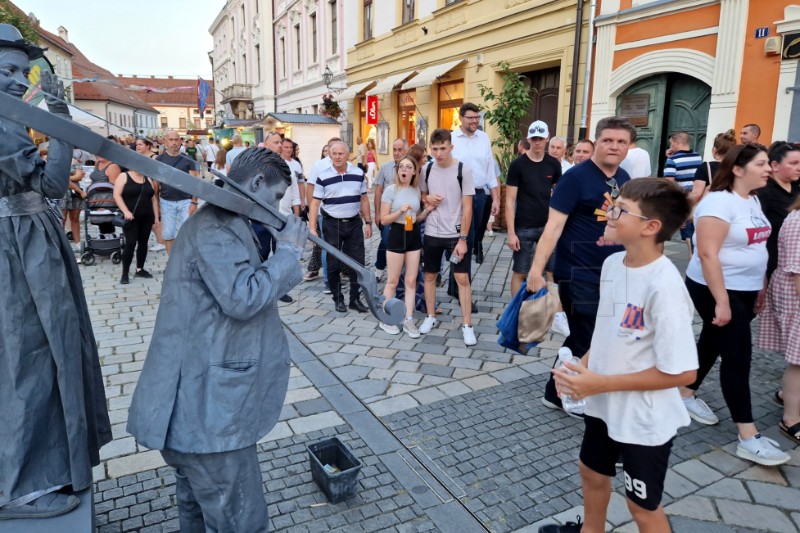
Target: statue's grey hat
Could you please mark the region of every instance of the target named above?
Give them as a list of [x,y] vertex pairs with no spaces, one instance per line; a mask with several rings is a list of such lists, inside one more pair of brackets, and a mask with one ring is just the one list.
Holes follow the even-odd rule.
[[25,52],[31,60],[37,59],[43,57],[45,49],[25,41],[19,30],[15,27],[9,24],[0,24],[0,48],[16,48]]

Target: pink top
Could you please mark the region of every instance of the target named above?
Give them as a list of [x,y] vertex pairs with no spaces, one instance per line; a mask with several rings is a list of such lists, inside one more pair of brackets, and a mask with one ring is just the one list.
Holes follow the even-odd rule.
[[367,154],[367,162],[370,163],[375,163],[376,161],[375,155],[374,151],[369,150]]

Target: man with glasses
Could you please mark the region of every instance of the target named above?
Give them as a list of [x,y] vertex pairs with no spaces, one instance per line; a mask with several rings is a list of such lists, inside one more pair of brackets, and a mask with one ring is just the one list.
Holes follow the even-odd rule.
[[495,161],[491,146],[491,141],[486,133],[478,129],[480,122],[480,111],[477,105],[466,101],[459,109],[461,124],[459,128],[452,133],[453,157],[472,170],[475,192],[473,199],[473,219],[470,232],[470,242],[478,264],[482,263],[484,259],[482,243],[488,220],[488,216],[484,218],[484,210],[487,203],[486,192],[491,194],[491,216],[497,216],[500,208],[500,190],[495,169]]
[[[538,244],[527,281],[529,291],[536,292],[546,286],[543,274],[549,258],[555,250],[554,278],[559,288],[559,296],[566,314],[570,332],[564,343],[577,357],[587,354],[594,329],[599,300],[600,274],[604,260],[613,253],[624,250],[621,246],[603,241],[608,209],[612,207],[622,185],[630,179],[629,175],[619,167],[636,135],[636,130],[627,119],[620,117],[606,117],[597,124],[595,150],[591,158],[562,176],[551,198],[547,223]],[[545,388],[543,405],[555,409],[563,409],[552,375]]]

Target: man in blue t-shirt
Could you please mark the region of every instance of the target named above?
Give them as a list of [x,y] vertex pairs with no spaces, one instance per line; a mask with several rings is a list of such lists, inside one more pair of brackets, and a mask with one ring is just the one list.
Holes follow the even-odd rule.
[[[622,251],[624,247],[603,241],[606,222],[606,211],[618,194],[620,187],[631,178],[619,165],[626,157],[629,145],[636,139],[636,130],[627,119],[620,117],[606,117],[598,123],[595,134],[596,140],[595,151],[590,159],[573,167],[562,176],[553,192],[546,226],[539,241],[527,281],[528,291],[535,292],[546,286],[543,274],[550,255],[555,251],[554,277],[559,286],[559,295],[568,321],[570,333],[563,344],[580,358],[588,351],[594,329],[599,299],[600,274],[604,260],[613,253]],[[542,402],[548,407],[561,410],[562,404],[557,394],[553,377],[549,377]]]

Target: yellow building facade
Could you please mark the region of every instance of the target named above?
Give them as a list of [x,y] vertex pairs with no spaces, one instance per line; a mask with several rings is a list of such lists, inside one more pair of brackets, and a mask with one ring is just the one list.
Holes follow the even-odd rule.
[[[391,142],[396,138],[425,143],[430,132],[439,127],[453,130],[459,126],[458,108],[465,101],[483,104],[479,89],[481,84],[499,92],[502,87],[499,63],[504,61],[526,78],[533,101],[528,115],[521,120],[520,136],[531,120],[540,119],[547,121],[552,135],[568,135],[571,90],[577,91],[574,130],[576,136],[581,112],[588,12],[584,12],[577,84],[572,81],[578,4],[576,0],[422,0],[397,2],[390,0],[351,0],[358,4],[357,45],[347,51],[347,87],[338,97],[339,102],[348,102],[347,122],[352,126],[353,138],[376,139],[380,162],[386,162],[391,156]],[[366,98],[369,94],[379,97],[379,125],[371,126],[366,121]],[[492,136],[492,128],[487,123],[484,128]]]

